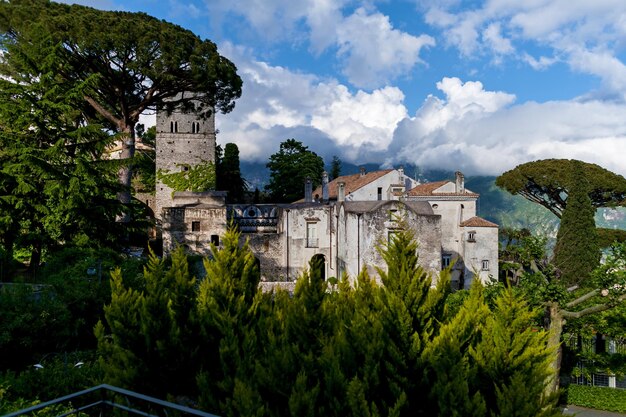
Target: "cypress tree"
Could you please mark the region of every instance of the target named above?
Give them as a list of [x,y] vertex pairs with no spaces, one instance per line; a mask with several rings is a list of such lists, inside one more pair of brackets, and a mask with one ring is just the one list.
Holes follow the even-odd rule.
[[541,329],[533,329],[531,325],[537,312],[529,308],[525,300],[519,295],[514,295],[512,289],[508,288],[495,299],[495,307],[486,319],[481,339],[469,353],[476,369],[473,381],[474,389],[479,389],[484,398],[490,415],[525,417],[539,416],[544,417],[562,415],[556,404],[557,395],[545,396],[545,386],[551,382],[550,378],[559,377],[552,374],[550,365],[556,351],[548,346],[548,332]]
[[489,312],[484,300],[481,283],[476,283],[472,286],[469,297],[465,300],[457,314],[446,324],[442,327],[440,332],[424,350],[423,357],[427,370],[424,380],[429,387],[429,401],[425,401],[422,405],[421,415],[459,416],[486,416],[487,412],[485,402],[479,390],[471,382],[474,371],[472,361],[469,355],[469,350],[480,339],[483,326]]
[[130,288],[124,283],[119,269],[112,274],[111,283],[112,294],[111,303],[105,307],[105,317],[108,329],[99,321],[95,331],[105,373],[105,379],[108,383],[164,398],[168,395],[189,395],[195,392],[196,359],[198,340],[193,318],[195,306],[195,279],[189,273],[186,256],[181,248],[172,253],[171,267],[166,267],[166,262],[152,255],[144,271],[140,288]]
[[423,385],[425,367],[422,358],[422,352],[439,330],[438,317],[442,315],[444,303],[449,291],[449,282],[445,274],[440,277],[436,286],[432,287],[433,277],[418,264],[417,243],[410,229],[405,224],[403,229],[394,234],[389,243],[381,249],[380,253],[387,267],[386,271],[377,267],[383,286],[380,292],[380,313],[383,327],[387,342],[385,346],[385,369],[381,391],[388,393],[381,402],[381,409],[390,415],[403,411],[412,414],[416,414],[426,399],[429,388]]
[[567,285],[579,284],[589,278],[590,274],[599,265],[600,255],[594,217],[595,211],[588,193],[588,182],[584,173],[582,164],[578,161],[573,161],[572,184],[567,201],[567,205],[564,209],[557,237],[557,241],[554,252],[554,264],[560,271],[560,280]]
[[247,243],[239,245],[240,233],[232,228],[225,233],[221,251],[211,245],[212,256],[203,260],[207,276],[200,284],[198,291],[197,316],[200,325],[202,342],[200,347],[202,371],[197,375],[197,381],[200,392],[200,403],[204,409],[223,415],[261,415],[263,411],[263,403],[254,384],[254,365],[260,349],[258,320],[264,309],[265,297],[258,290],[260,275],[256,260]]

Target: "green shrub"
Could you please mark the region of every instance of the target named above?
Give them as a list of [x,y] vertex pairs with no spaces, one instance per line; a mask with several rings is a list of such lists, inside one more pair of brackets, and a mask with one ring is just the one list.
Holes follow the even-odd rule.
[[570,385],[568,388],[568,403],[571,404],[596,409],[618,412],[626,412],[626,390],[612,388],[577,385]]

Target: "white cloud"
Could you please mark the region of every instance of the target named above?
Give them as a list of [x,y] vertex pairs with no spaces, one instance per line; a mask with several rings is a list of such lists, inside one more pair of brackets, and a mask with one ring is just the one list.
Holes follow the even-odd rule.
[[[500,62],[505,55],[529,64],[531,68],[541,70],[557,61],[566,62],[573,70],[597,76],[602,80],[604,88],[626,99],[626,79],[624,65],[618,55],[626,45],[626,3],[622,0],[530,0],[522,2],[515,0],[488,0],[457,11],[455,3],[441,4],[434,2],[425,2],[427,23],[442,30],[443,37],[448,44],[457,48],[463,57],[477,57],[485,54],[492,55],[495,62]],[[534,57],[533,47],[549,48],[553,56]]]
[[393,29],[388,17],[378,13],[369,14],[362,8],[358,8],[351,16],[347,17],[337,29],[337,43],[339,47],[338,55],[345,63],[343,72],[353,84],[359,87],[375,87],[393,78],[409,72],[416,63],[420,62],[419,53],[422,48],[428,46],[434,46],[434,39],[426,34],[418,37]]
[[414,117],[405,119],[399,124],[389,149],[387,163],[411,162],[423,167],[453,170],[461,169],[469,174],[484,174],[497,175],[522,163],[538,159],[555,158],[573,158],[595,163],[622,175],[626,175],[626,163],[622,157],[626,144],[626,120],[622,116],[626,110],[626,105],[617,103],[561,101],[542,103],[530,102],[518,105],[511,105],[513,97],[504,93],[486,91],[478,84],[462,83],[456,79],[445,79],[437,86],[447,95],[445,100],[429,97]]
[[344,6],[351,2],[328,0],[270,0],[262,2],[255,0],[243,0],[236,2],[228,0],[212,0],[206,2],[215,25],[221,24],[224,16],[237,15],[242,16],[262,39],[273,41],[287,41],[297,44],[305,37],[309,42],[309,47],[312,52],[318,55],[326,51],[336,52],[343,73],[354,86],[373,89],[386,85],[395,78],[409,74],[418,63],[422,62],[419,56],[422,48],[435,45],[433,37],[424,34],[417,36],[395,29],[387,16],[375,11],[368,11],[363,7],[358,8],[353,12],[344,12]]
[[501,35],[501,23],[490,23],[487,27],[482,34],[483,42],[485,42],[490,48],[495,53],[499,55],[509,54],[513,52],[514,49],[509,39],[505,38]]
[[294,72],[284,68],[257,61],[245,49],[223,44],[220,52],[236,63],[245,86],[243,96],[237,102],[235,110],[227,115],[218,115],[217,122],[220,133],[218,140],[222,143],[234,142],[239,145],[242,159],[264,160],[271,154],[277,151],[280,142],[290,137],[301,140],[315,151],[326,156],[339,153],[355,159],[367,151],[384,151],[391,140],[397,123],[408,115],[403,102],[404,96],[400,90],[394,87],[386,87],[369,92],[359,91],[353,93],[345,86],[332,79],[321,79],[313,75]]

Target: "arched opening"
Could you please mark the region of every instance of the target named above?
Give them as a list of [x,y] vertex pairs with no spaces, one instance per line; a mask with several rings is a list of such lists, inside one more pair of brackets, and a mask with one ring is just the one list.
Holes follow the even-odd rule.
[[326,278],[326,263],[325,256],[321,254],[315,254],[311,259],[309,264],[310,266],[311,280],[319,280],[324,281]]

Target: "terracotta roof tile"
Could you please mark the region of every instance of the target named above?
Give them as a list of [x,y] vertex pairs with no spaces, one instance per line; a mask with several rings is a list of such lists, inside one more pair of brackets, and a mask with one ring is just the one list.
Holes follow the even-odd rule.
[[420,196],[425,195],[432,195],[434,190],[435,190],[446,184],[449,181],[435,181],[437,182],[432,182],[419,185],[410,190],[407,194],[410,195]]
[[[338,192],[338,183],[343,181],[345,184],[345,195],[347,196],[351,193],[387,174],[392,171],[392,169],[384,170],[369,172],[362,175],[359,173],[345,176],[341,176],[328,183],[329,191],[329,199],[336,200]],[[317,195],[321,198],[322,196],[322,187],[317,187],[313,192],[313,198]]]
[[475,216],[465,221],[460,224],[461,227],[500,227],[496,224],[491,222],[477,216]]
[[429,183],[421,184],[408,191],[407,195],[412,196],[450,196],[459,195],[470,196],[474,196],[478,197],[478,194],[470,191],[466,189],[463,194],[453,192],[439,193],[441,192],[435,193],[434,191],[452,181],[443,180],[445,181],[438,181]]

